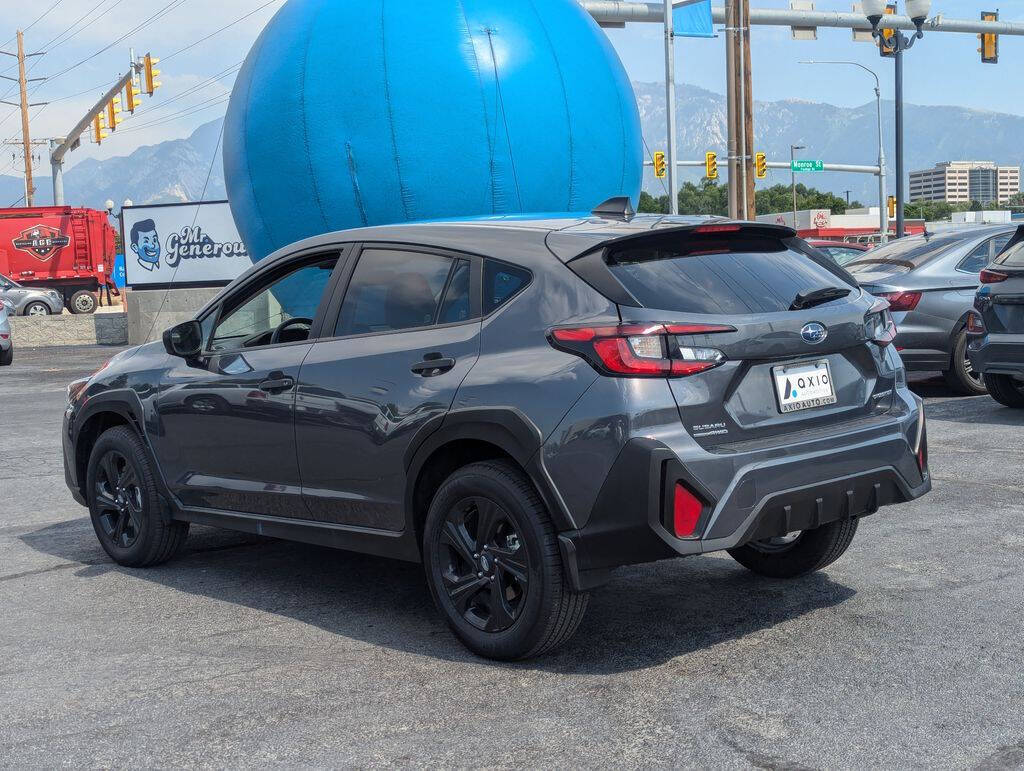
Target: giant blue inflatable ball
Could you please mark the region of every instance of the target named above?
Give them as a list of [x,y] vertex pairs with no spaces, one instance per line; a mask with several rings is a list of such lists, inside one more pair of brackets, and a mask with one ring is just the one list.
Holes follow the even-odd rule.
[[574,0],[289,0],[271,20],[247,57],[233,88],[225,124],[223,164],[233,218],[255,261],[298,239],[339,229],[447,217],[589,210],[611,196],[639,197],[642,171],[642,144],[637,106],[626,72],[604,33]]

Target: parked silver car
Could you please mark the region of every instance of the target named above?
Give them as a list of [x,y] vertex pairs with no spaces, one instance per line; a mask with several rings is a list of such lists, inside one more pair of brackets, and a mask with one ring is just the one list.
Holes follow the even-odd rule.
[[50,289],[42,289],[22,286],[12,279],[0,274],[0,298],[8,301],[13,306],[15,315],[37,316],[55,314],[60,314],[64,308],[63,296],[57,291]]
[[12,305],[7,301],[0,297],[0,366],[10,366],[13,362],[13,348],[12,329],[8,317],[13,311]]
[[895,342],[908,370],[941,370],[950,388],[960,393],[978,395],[986,393],[984,381],[974,370],[967,355],[967,319],[980,283],[979,274],[1003,249],[1016,230],[1014,225],[971,227],[906,238],[876,248],[844,266],[866,291],[889,300],[899,332]]

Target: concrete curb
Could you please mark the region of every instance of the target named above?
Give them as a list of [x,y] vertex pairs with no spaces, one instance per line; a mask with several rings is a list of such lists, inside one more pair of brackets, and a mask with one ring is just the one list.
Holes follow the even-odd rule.
[[68,314],[33,317],[10,317],[9,321],[12,328],[12,337],[16,348],[34,348],[79,345],[125,345],[128,341],[128,330],[127,313],[121,312],[86,315],[72,315]]

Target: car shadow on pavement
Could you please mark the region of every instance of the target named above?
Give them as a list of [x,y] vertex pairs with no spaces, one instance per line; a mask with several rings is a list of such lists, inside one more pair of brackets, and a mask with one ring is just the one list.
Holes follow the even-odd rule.
[[[73,582],[86,581],[114,572],[180,592],[232,604],[316,626],[332,634],[398,650],[485,666],[533,669],[562,673],[612,673],[642,669],[734,639],[751,635],[849,599],[855,591],[821,573],[793,581],[773,581],[753,575],[726,557],[697,557],[620,569],[608,584],[592,592],[589,610],[575,638],[547,657],[514,664],[490,663],[469,653],[450,632],[433,605],[420,565],[195,526],[183,552],[170,563],[150,569],[125,569],[111,562],[99,546],[87,517],[42,528],[19,536],[32,549],[61,559]],[[218,625],[208,617],[202,626],[207,630]],[[174,633],[188,636],[190,629],[174,629]]]

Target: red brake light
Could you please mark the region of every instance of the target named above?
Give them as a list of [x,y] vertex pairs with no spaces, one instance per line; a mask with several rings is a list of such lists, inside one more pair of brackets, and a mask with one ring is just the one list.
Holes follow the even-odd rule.
[[981,271],[979,278],[982,284],[988,284],[999,283],[1007,280],[1009,275],[988,269],[985,269]]
[[878,296],[887,300],[890,304],[890,312],[903,312],[915,310],[920,301],[922,296],[922,292],[894,292],[890,293],[880,293]]
[[738,224],[724,224],[720,225],[704,225],[695,227],[692,232],[699,234],[733,232],[737,232],[741,230],[742,226]]
[[725,357],[718,349],[681,344],[676,339],[676,335],[697,335],[736,331],[734,327],[725,325],[652,323],[648,324],[626,324],[610,327],[582,327],[553,329],[550,333],[551,344],[555,347],[585,358],[601,373],[611,375],[649,376],[656,377],[688,376],[716,367],[725,361]]
[[677,482],[675,486],[673,505],[673,529],[676,536],[680,538],[692,537],[697,528],[703,508],[703,503],[681,483]]

